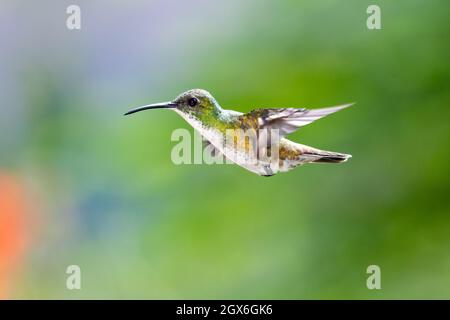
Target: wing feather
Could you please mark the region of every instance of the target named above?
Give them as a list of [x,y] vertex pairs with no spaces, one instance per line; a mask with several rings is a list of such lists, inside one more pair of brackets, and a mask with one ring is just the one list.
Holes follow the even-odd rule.
[[343,105],[325,108],[317,109],[276,108],[270,109],[256,109],[248,113],[241,116],[248,120],[257,118],[258,129],[279,129],[279,133],[280,137],[284,137],[286,135],[295,131],[300,128],[328,115],[353,105],[351,103]]

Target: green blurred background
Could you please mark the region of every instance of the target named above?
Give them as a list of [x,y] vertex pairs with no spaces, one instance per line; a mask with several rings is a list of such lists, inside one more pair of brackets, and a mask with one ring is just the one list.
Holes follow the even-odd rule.
[[[7,0],[0,4],[0,202],[0,295],[4,298],[62,298],[237,299],[450,298],[450,212],[449,199],[450,116],[449,1],[311,1],[209,1],[205,0],[185,1],[49,1],[31,2]],[[322,107],[356,101],[356,106],[303,128],[290,136],[292,140],[320,148],[353,154],[353,158],[344,165],[309,165],[269,178],[262,178],[233,165],[174,165],[170,159],[172,130],[190,127],[172,111],[160,110],[123,118],[122,113],[132,107],[170,99],[190,88],[203,88],[211,92],[223,107],[245,112],[257,107]],[[66,266],[78,264],[82,271],[82,290],[66,290]],[[81,30],[71,31],[65,27],[67,5],[81,6]],[[366,289],[366,267],[373,264],[381,266],[381,290]],[[382,30],[367,30],[368,4],[381,6]]]

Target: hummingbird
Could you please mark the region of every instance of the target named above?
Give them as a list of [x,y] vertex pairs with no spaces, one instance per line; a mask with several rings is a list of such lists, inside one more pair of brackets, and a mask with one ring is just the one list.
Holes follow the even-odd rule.
[[[146,105],[129,110],[125,115],[129,115],[141,111],[153,109],[170,109],[176,112],[202,136],[213,151],[224,156],[228,159],[246,169],[261,176],[272,176],[279,172],[286,172],[298,166],[308,163],[339,163],[346,162],[352,156],[348,154],[322,150],[288,140],[285,136],[308,124],[352,105],[352,103],[331,107],[317,109],[295,108],[259,108],[246,113],[223,109],[216,100],[208,91],[201,89],[192,89],[178,95],[174,100],[165,102]],[[223,136],[231,130],[253,130],[256,134],[257,139],[253,141],[246,140],[242,143],[236,143],[236,136],[233,144],[223,144]],[[274,161],[265,157],[259,157],[260,153],[254,152],[248,152],[263,149],[269,153],[277,150],[277,156]],[[272,140],[277,140],[277,149],[273,148]],[[268,133],[268,130],[277,132],[276,134]]]

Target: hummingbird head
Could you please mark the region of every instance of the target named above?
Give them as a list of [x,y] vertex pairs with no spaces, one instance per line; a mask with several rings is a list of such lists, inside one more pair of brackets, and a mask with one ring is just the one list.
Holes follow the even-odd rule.
[[218,116],[221,110],[221,109],[214,97],[207,91],[202,89],[193,89],[185,92],[176,97],[173,101],[171,101],[147,105],[133,109],[124,114],[126,115],[145,110],[162,108],[173,109],[182,115],[202,121],[206,121],[210,118]]

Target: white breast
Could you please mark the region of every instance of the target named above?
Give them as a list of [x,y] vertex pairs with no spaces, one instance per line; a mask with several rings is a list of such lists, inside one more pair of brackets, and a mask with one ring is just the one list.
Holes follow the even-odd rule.
[[225,137],[222,132],[214,128],[206,126],[199,120],[184,113],[176,109],[173,109],[184,119],[217,149],[233,162],[247,169],[248,170],[260,175],[267,175],[274,174],[279,171],[278,166],[274,166],[269,163],[263,162],[256,159],[249,159],[249,155],[244,152],[237,152],[235,148],[232,148],[224,142]]

